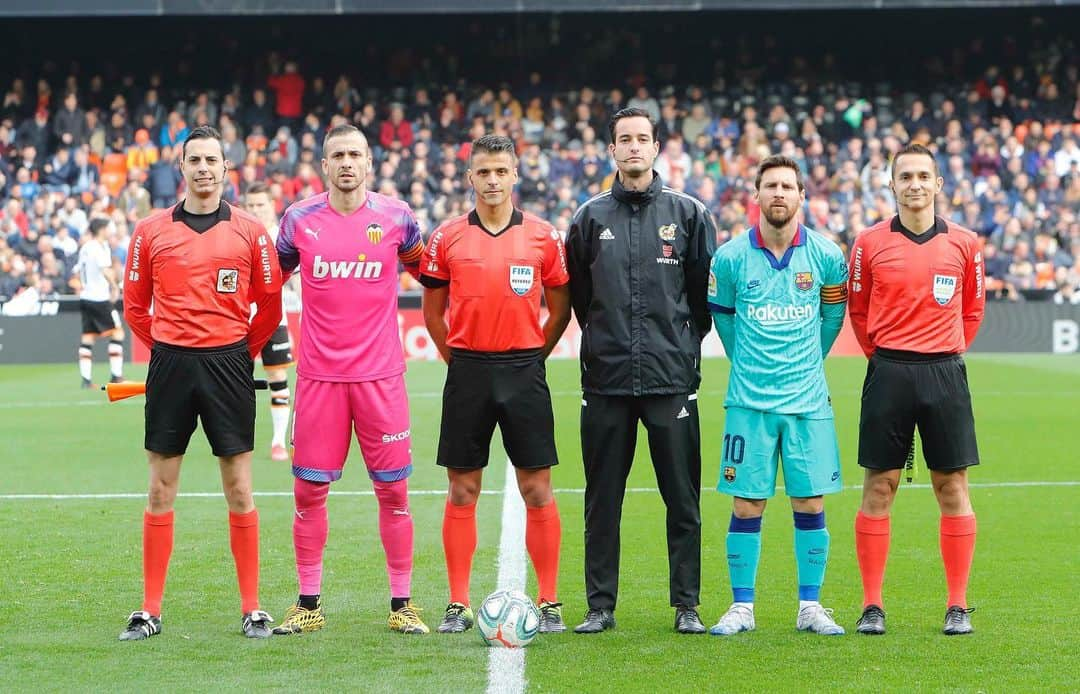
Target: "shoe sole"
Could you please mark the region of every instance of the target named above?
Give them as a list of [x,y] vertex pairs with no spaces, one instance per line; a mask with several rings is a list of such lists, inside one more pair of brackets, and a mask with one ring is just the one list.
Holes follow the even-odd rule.
[[970,629],[965,631],[957,631],[955,630],[943,631],[943,634],[947,636],[960,636],[965,635],[972,634],[974,630]]
[[876,636],[883,635],[886,633],[884,628],[879,629],[875,628],[866,629],[862,628],[857,628],[856,633],[869,636]]

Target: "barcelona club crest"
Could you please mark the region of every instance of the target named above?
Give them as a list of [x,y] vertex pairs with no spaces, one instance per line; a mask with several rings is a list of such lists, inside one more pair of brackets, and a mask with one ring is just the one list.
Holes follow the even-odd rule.
[[735,481],[736,475],[736,470],[734,466],[723,466],[723,477],[726,482],[731,483]]
[[939,305],[944,306],[951,300],[955,292],[957,284],[957,278],[954,276],[934,274],[933,293],[934,298]]
[[367,237],[372,244],[377,244],[381,242],[383,235],[383,230],[380,224],[374,223],[368,226],[366,230]]
[[811,272],[796,272],[794,280],[795,286],[800,290],[807,291],[813,288],[813,276]]
[[530,266],[511,265],[509,269],[509,280],[512,291],[519,296],[523,296],[527,294],[533,286],[534,278],[534,268]]
[[677,224],[669,224],[658,227],[658,234],[661,240],[670,242],[676,238],[677,232]]

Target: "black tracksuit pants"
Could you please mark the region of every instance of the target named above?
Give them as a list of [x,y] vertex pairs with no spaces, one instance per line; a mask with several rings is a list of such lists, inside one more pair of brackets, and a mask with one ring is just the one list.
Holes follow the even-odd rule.
[[646,426],[650,451],[660,493],[667,508],[667,540],[669,563],[670,604],[695,607],[699,604],[701,563],[701,527],[700,504],[701,474],[700,431],[696,394],[648,396],[608,396],[585,393],[581,412],[581,439],[586,482],[585,501],[585,575],[588,607],[614,610],[617,600],[620,554],[620,523],[626,484],[634,456],[639,420]]

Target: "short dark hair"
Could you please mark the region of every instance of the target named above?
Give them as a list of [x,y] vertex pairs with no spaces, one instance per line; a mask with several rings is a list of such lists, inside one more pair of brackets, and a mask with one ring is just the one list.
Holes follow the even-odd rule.
[[321,147],[325,151],[328,141],[334,137],[350,135],[351,134],[358,134],[366,140],[361,130],[354,125],[347,123],[330,128],[326,133]]
[[767,170],[775,168],[787,168],[791,169],[795,172],[797,187],[800,192],[804,190],[803,174],[797,162],[792,158],[782,155],[772,155],[762,160],[758,167],[758,172],[755,179],[755,189],[759,191],[763,175]]
[[658,124],[646,109],[630,107],[621,109],[613,114],[608,124],[608,129],[611,143],[614,143],[616,126],[617,122],[625,118],[638,117],[642,117],[647,119],[651,126],[653,140],[658,140]]
[[266,194],[271,197],[270,188],[268,184],[262,181],[256,181],[249,186],[245,192],[245,204],[247,201],[248,196],[259,194]]
[[473,141],[470,152],[470,166],[474,155],[478,152],[493,154],[506,153],[510,155],[512,161],[516,164],[517,160],[516,149],[514,143],[509,137],[491,134],[486,134]]
[[224,156],[224,147],[222,137],[219,131],[211,126],[207,125],[204,125],[193,128],[185,139],[182,146],[182,155],[186,158],[186,146],[189,142],[199,139],[213,139],[218,142]]
[[938,174],[937,160],[932,151],[923,145],[916,143],[910,143],[898,151],[893,158],[892,174],[895,178],[896,163],[901,156],[916,154],[928,156],[932,162],[934,174]]
[[100,231],[107,228],[111,222],[110,218],[102,217],[95,217],[89,221],[89,231],[92,237],[96,237]]

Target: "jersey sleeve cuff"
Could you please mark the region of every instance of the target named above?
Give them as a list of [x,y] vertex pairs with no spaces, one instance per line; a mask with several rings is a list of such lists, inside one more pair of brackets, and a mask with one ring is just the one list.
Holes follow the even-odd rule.
[[718,313],[728,315],[734,315],[736,310],[732,307],[728,307],[719,305],[712,302],[708,302],[707,304],[710,311],[714,313]]
[[435,289],[447,286],[450,284],[449,279],[438,278],[425,274],[421,274],[419,280],[422,285],[427,288]]

